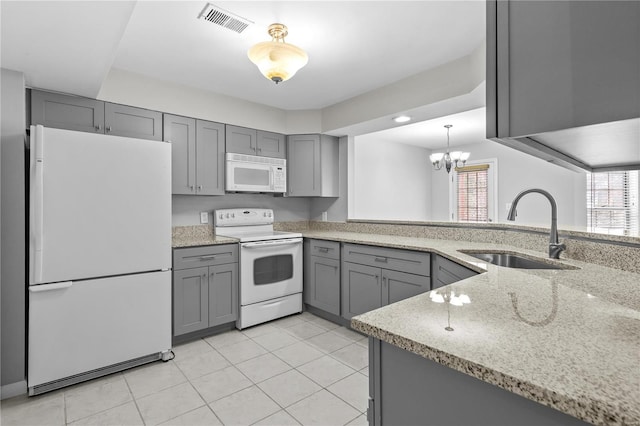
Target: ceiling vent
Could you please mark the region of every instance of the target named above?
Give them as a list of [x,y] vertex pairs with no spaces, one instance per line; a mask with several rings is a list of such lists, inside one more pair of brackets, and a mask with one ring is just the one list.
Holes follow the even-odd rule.
[[210,22],[238,33],[242,33],[253,22],[232,13],[208,2],[197,18],[202,19]]

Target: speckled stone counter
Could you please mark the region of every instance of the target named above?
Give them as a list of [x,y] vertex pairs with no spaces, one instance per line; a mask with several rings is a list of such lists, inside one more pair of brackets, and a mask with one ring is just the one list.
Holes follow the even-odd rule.
[[[372,234],[324,231],[303,231],[304,237],[425,251],[436,253],[476,270],[487,272],[442,288],[352,318],[353,328],[383,341],[594,424],[640,424],[640,274],[572,260],[562,260],[558,263],[579,269],[561,270],[516,270],[487,264],[457,250],[470,249],[514,252],[544,258],[545,254],[501,244],[440,240]],[[433,302],[430,296],[433,292],[466,294],[472,302],[461,306]],[[449,324],[453,331],[445,330]]]
[[204,225],[196,225],[192,226],[181,226],[173,227],[172,234],[172,247],[174,248],[200,246],[222,244],[238,243],[237,239],[214,235],[213,228],[212,226]]

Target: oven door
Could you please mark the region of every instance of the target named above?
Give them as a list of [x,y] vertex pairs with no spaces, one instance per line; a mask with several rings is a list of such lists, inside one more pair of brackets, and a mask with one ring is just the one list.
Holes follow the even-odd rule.
[[275,240],[241,243],[240,258],[240,301],[243,306],[284,296],[302,292],[302,238],[288,238]]

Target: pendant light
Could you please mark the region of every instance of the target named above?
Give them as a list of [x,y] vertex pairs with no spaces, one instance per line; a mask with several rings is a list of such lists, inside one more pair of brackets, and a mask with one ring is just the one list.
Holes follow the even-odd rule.
[[465,152],[457,151],[449,152],[449,132],[452,125],[449,124],[444,126],[447,130],[447,148],[446,153],[434,153],[430,155],[430,160],[435,170],[440,170],[444,166],[448,174],[453,166],[458,168],[458,164],[461,163],[463,167],[470,155],[470,152]]
[[308,61],[308,57],[305,51],[298,47],[285,42],[285,38],[288,34],[287,26],[277,23],[269,25],[268,34],[272,37],[272,41],[260,42],[249,49],[248,54],[249,59],[256,65],[264,76],[277,84],[291,78],[300,69],[306,65]]

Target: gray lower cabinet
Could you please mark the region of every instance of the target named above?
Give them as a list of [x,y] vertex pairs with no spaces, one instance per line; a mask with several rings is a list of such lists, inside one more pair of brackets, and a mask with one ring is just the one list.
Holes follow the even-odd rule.
[[48,127],[95,133],[102,133],[121,136],[162,141],[162,113],[155,111],[75,96],[37,90],[31,90],[31,124],[40,124]]
[[304,246],[304,287],[303,291],[305,304],[309,305],[336,315],[340,315],[340,303],[341,283],[339,249],[340,245],[336,242],[317,240],[310,240],[306,239]]
[[233,322],[238,318],[238,249],[236,244],[211,246],[178,249],[174,249],[173,294],[173,335],[177,336]]
[[286,158],[285,136],[281,134],[230,125],[226,125],[227,152],[279,158]]
[[368,414],[369,426],[393,425],[463,425],[500,426],[587,425],[581,420],[488,383],[377,339],[369,338],[369,390],[370,394]]
[[479,273],[443,257],[442,256],[433,254],[432,257],[432,289],[436,289],[443,286],[477,275]]
[[224,163],[225,141],[225,128],[224,124],[195,119],[186,117],[164,114],[164,140],[172,143],[172,193],[182,195],[224,195]]
[[342,287],[341,314],[343,318],[350,319],[356,315],[429,291],[431,287],[430,268],[430,257],[429,253],[352,244],[343,244],[342,255]]
[[339,148],[338,139],[332,136],[316,134],[294,135],[288,136],[287,148],[288,196],[339,197]]

